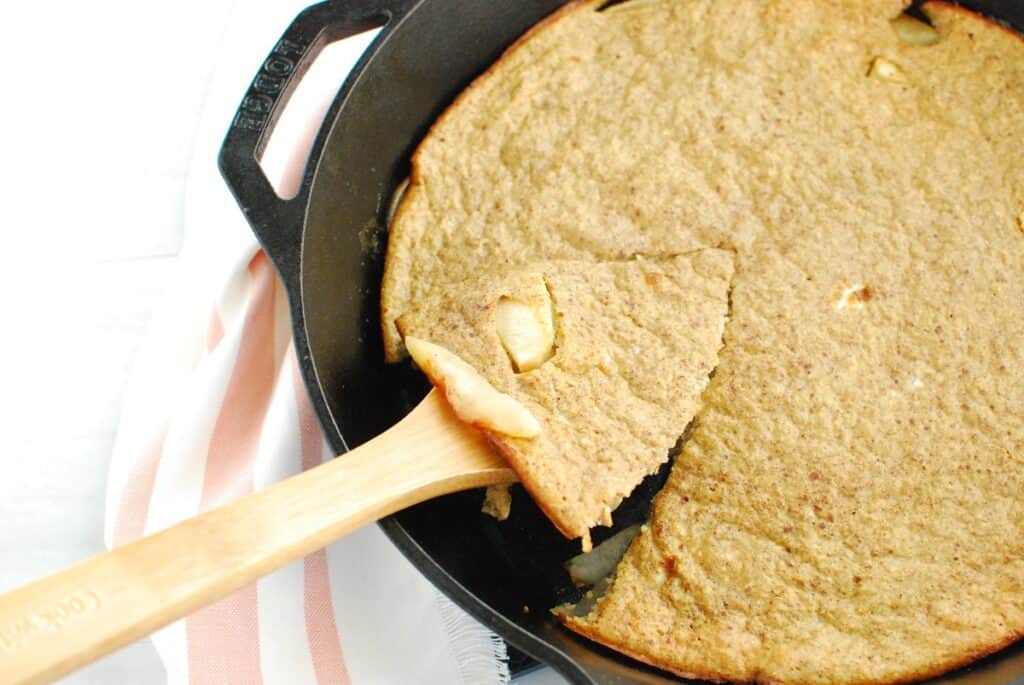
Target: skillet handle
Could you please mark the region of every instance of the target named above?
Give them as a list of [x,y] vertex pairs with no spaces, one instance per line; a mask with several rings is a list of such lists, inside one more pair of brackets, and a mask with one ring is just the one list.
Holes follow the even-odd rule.
[[[298,283],[304,205],[310,182],[311,170],[308,166],[296,198],[286,200],[279,198],[261,169],[258,160],[276,121],[299,81],[315,58],[328,43],[383,25],[380,41],[416,0],[329,0],[307,8],[296,17],[273,48],[250,85],[237,111],[220,151],[218,162],[221,173],[252,229],[278,271],[288,291],[294,293]],[[354,68],[343,89],[355,82],[363,67],[365,57]]]

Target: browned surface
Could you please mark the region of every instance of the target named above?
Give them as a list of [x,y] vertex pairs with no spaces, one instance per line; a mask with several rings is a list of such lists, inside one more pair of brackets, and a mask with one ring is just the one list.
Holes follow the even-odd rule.
[[[607,260],[725,246],[737,253],[732,311],[715,377],[703,396],[694,431],[655,506],[652,521],[627,554],[611,591],[590,616],[568,620],[571,628],[626,653],[682,675],[760,682],[897,682],[939,673],[1011,642],[1024,632],[1024,168],[1024,45],[1014,34],[945,4],[927,6],[942,39],[928,48],[900,43],[889,23],[902,3],[888,0],[654,0],[603,15],[584,3],[542,27],[472,88],[438,125],[417,155],[418,190],[405,203],[388,257],[393,280],[383,311],[392,319],[435,288],[488,268],[537,259]],[[898,68],[898,82],[867,74],[878,57]]]
[[[498,390],[521,402],[543,425],[538,438],[514,438],[496,433],[491,435],[534,498],[561,531],[569,537],[583,537],[592,526],[610,522],[610,512],[647,475],[656,471],[694,414],[721,345],[732,265],[732,253],[713,249],[664,260],[608,263],[564,262],[539,263],[520,270],[483,276],[434,292],[398,322],[403,334],[429,340],[450,350],[474,367]],[[499,298],[508,297],[526,302],[536,298],[536,289],[549,290],[555,315],[556,353],[536,370],[516,374],[495,330],[494,314]]]

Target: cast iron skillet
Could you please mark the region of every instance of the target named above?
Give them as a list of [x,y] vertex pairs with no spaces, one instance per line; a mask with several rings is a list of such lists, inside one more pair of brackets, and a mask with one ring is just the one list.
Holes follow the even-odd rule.
[[[564,0],[331,0],[302,11],[275,46],[246,93],[224,143],[219,160],[223,176],[279,273],[290,298],[298,356],[315,410],[332,446],[340,453],[371,438],[405,414],[427,390],[424,380],[410,366],[384,366],[379,321],[379,292],[391,199],[409,171],[409,156],[433,120],[472,79],[488,67],[525,30],[561,5]],[[384,529],[416,567],[452,599],[515,646],[558,670],[573,683],[668,683],[677,681],[562,630],[546,610],[578,595],[560,565],[578,551],[578,542],[563,540],[520,488],[514,495],[512,518],[500,524],[480,514],[481,492],[459,493],[422,504],[380,522]],[[257,164],[266,133],[304,70],[325,44],[380,25],[384,28],[338,92],[318,135],[297,196],[287,202],[277,197]],[[978,683],[1024,682],[1024,646],[1020,644],[942,680]],[[649,496],[658,489],[668,469],[646,481],[616,514],[617,529],[646,517]],[[972,0],[968,6],[1024,29],[1024,4],[1019,0]],[[514,658],[514,671],[528,667],[532,661]]]

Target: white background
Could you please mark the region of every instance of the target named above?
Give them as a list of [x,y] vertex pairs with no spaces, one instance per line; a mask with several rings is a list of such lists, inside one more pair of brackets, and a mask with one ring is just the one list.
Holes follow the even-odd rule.
[[[215,163],[206,151],[195,147],[201,112],[212,96],[240,99],[244,83],[233,93],[210,93],[216,67],[227,59],[251,63],[252,72],[303,3],[290,0],[181,0],[172,3],[114,0],[91,2],[52,0],[46,3],[6,2],[0,5],[0,201],[0,301],[6,322],[0,344],[0,588],[7,590],[101,550],[105,479],[125,381],[150,316],[171,284],[182,243],[186,177],[191,166]],[[166,677],[152,647],[143,641],[67,679],[73,683],[162,683]],[[245,55],[228,37],[239,22],[255,27]],[[548,671],[522,679],[532,685],[563,682]]]

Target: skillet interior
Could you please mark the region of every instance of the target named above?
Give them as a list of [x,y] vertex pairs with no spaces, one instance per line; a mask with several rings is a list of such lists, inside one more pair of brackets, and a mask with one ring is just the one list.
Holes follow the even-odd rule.
[[[371,438],[406,413],[425,392],[427,385],[411,366],[384,366],[379,327],[379,295],[390,197],[408,173],[408,157],[435,117],[473,78],[487,68],[518,35],[562,4],[562,0],[520,0],[512,4],[487,0],[422,0],[373,46],[362,73],[338,96],[314,149],[316,162],[304,227],[301,264],[301,315],[295,334],[306,337],[311,357],[303,359],[316,407],[331,442],[338,452]],[[562,539],[520,488],[515,488],[511,520],[500,524],[479,513],[482,494],[478,491],[452,495],[408,509],[383,522],[385,530],[419,568],[453,599],[516,645],[559,669],[573,682],[677,682],[559,629],[546,610],[577,595],[560,565],[578,551],[578,543]],[[1024,648],[1019,645],[949,678],[968,682],[1024,682]],[[649,500],[667,474],[667,468],[644,484],[616,514],[616,530],[645,517]],[[1024,28],[1024,5],[1017,0],[980,0],[966,5]],[[595,531],[595,543],[611,533]]]

